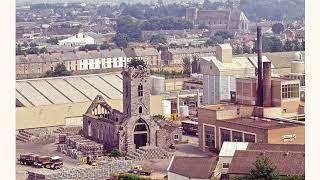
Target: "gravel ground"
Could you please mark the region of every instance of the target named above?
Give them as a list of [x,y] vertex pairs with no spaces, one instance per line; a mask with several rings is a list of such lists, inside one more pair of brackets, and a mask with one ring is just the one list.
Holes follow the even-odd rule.
[[[81,164],[80,162],[69,157],[61,153],[56,150],[57,145],[55,143],[47,144],[28,144],[17,141],[16,146],[16,157],[18,158],[19,154],[24,153],[35,153],[41,155],[45,155],[52,156],[57,155],[63,157],[64,167],[73,167]],[[214,154],[205,153],[201,151],[198,147],[198,137],[192,136],[183,136],[183,140],[189,139],[187,144],[181,144],[176,146],[176,150],[174,154],[177,156],[198,156],[206,157],[211,156]],[[141,165],[145,169],[154,170],[151,177],[155,179],[162,179],[167,173],[167,169],[171,159],[155,159],[151,160],[146,160],[133,163],[136,165]],[[37,168],[24,165],[20,165],[17,161],[16,170],[16,180],[26,180],[26,171],[33,169],[37,169]]]

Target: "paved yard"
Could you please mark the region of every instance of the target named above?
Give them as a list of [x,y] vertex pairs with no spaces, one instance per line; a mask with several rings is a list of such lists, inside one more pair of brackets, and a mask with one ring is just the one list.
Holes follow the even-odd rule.
[[[57,145],[53,143],[49,144],[28,144],[17,142],[16,145],[16,155],[18,159],[19,154],[24,153],[35,153],[41,155],[45,155],[52,156],[57,155],[63,157],[65,167],[73,167],[80,164],[80,162],[69,157],[61,153],[56,150]],[[205,153],[201,151],[198,147],[198,137],[192,136],[183,136],[183,140],[189,139],[187,144],[181,144],[176,146],[176,151],[174,152],[175,156],[183,156],[198,157],[200,156],[205,157],[209,157],[215,154],[209,153]],[[144,169],[153,170],[152,178],[158,179],[162,179],[167,173],[167,169],[171,159],[155,159],[151,160],[146,160],[133,163],[136,165],[142,165]],[[17,162],[16,168],[16,172],[17,180],[26,180],[26,171],[37,168],[28,166],[24,165],[21,165]]]

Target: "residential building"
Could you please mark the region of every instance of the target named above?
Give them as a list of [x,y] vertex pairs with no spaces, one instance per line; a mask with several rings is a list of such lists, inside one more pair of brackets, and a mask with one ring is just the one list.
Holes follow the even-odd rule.
[[271,152],[269,151],[288,152],[304,152],[305,150],[305,145],[289,144],[274,144],[258,143],[238,142],[224,142],[221,149],[219,153],[219,160],[217,165],[220,169],[218,170],[221,171],[222,177],[221,179],[227,179],[226,177],[228,173],[228,171],[234,156],[237,151],[266,151]]
[[28,54],[20,55],[16,56],[16,75],[22,75],[43,74],[49,70],[54,70],[55,66],[59,63],[64,64],[69,71],[78,71],[98,69],[104,69],[121,68],[126,66],[129,60],[122,49],[113,49],[101,50],[97,50],[89,51],[76,51],[68,52],[52,53],[50,52],[46,54],[34,54],[26,55]]
[[161,52],[161,57],[162,63],[167,65],[176,64],[182,64],[183,62],[183,58],[185,57],[189,57],[192,62],[193,55],[194,56],[200,57],[209,56],[214,56],[216,52],[216,48],[214,47],[209,47],[203,47],[195,48],[191,47],[187,48],[170,48]]
[[148,65],[154,66],[158,66],[161,65],[161,58],[160,53],[156,50],[158,49],[152,48],[135,48],[131,47],[133,48],[128,48],[124,49],[124,51],[126,55],[130,60],[133,58],[137,58],[142,60]]
[[217,162],[218,158],[216,157],[192,157],[174,156],[171,160],[167,170],[168,174],[168,180],[210,180],[215,177],[219,175],[216,169]]
[[232,179],[235,177],[241,177],[249,175],[251,171],[251,169],[255,169],[255,163],[258,158],[268,158],[272,163],[275,167],[275,173],[279,176],[285,177],[292,176],[298,176],[304,178],[305,176],[305,151],[300,152],[282,151],[275,151],[253,150],[247,150],[243,151],[239,150],[240,151],[236,151],[234,155],[228,171],[228,179]]

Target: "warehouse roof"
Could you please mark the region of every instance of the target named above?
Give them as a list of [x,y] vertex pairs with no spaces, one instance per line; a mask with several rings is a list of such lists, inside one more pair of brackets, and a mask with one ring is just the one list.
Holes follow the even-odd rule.
[[49,105],[54,104],[61,104],[79,102],[86,102],[91,101],[98,95],[102,95],[106,99],[122,99],[122,76],[119,74],[110,74],[109,73],[105,74],[90,75],[74,76],[35,79],[19,80],[16,81],[16,96],[17,100],[25,106]]

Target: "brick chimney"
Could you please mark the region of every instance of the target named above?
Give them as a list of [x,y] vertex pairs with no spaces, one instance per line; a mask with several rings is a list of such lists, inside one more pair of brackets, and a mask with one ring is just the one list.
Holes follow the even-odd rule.
[[85,49],[85,52],[88,53],[88,49]]
[[268,107],[272,106],[271,87],[271,62],[263,62],[263,105],[264,107]]

